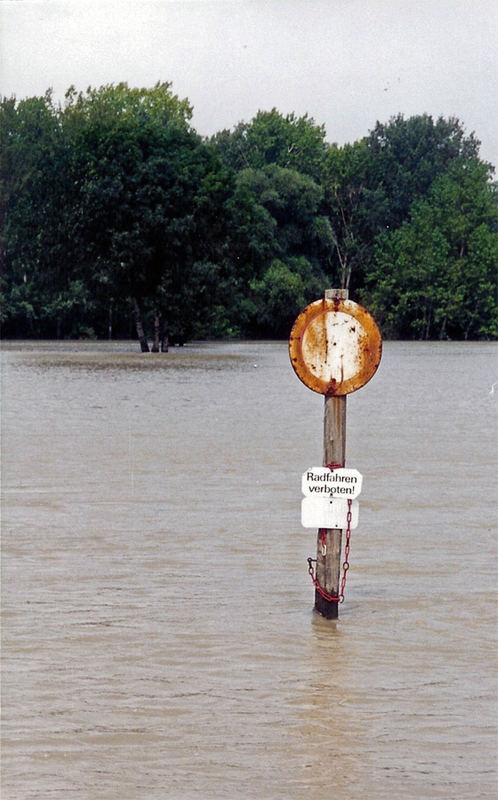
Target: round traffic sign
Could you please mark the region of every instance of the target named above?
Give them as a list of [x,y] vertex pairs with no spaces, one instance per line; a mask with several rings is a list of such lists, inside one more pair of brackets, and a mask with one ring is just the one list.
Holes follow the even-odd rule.
[[329,396],[346,395],[360,388],[372,378],[380,362],[382,349],[381,335],[373,318],[364,308],[353,301],[333,297],[316,301],[307,306],[297,318],[292,329],[289,342],[289,352],[292,365],[300,380],[313,391]]

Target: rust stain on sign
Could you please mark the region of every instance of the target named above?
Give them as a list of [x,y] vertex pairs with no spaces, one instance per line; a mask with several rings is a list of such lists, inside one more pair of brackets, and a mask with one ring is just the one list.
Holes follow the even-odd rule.
[[335,297],[322,299],[310,304],[297,318],[292,329],[289,342],[289,352],[292,365],[296,373],[303,383],[314,391],[329,396],[349,394],[364,385],[374,374],[380,362],[382,349],[382,342],[379,330],[373,318],[363,307],[352,301]]

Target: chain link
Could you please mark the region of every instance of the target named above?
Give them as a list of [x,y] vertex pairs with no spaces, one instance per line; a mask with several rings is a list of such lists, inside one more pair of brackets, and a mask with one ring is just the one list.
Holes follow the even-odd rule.
[[[321,586],[315,574],[315,571],[312,565],[317,559],[308,558],[308,571],[315,587],[319,594],[326,600],[330,602],[336,602],[340,603],[344,602],[344,596],[347,574],[350,566],[349,561],[351,530],[352,513],[351,509],[352,505],[352,500],[348,499],[348,504],[346,536],[344,559],[342,566],[343,570],[339,595],[335,596],[328,594]],[[322,556],[326,556],[326,534],[325,529],[320,529],[321,545]]]

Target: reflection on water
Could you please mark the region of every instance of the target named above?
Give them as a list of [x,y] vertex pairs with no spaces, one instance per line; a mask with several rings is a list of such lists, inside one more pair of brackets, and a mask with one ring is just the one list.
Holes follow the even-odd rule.
[[496,627],[494,617],[497,419],[498,393],[489,394],[498,372],[495,344],[386,344],[380,370],[368,385],[348,398],[348,464],[364,473],[359,526],[353,533],[346,601],[335,623],[312,614],[313,592],[305,563],[315,546],[315,533],[300,528],[300,473],[321,461],[323,399],[300,384],[289,365],[285,343],[245,343],[188,346],[165,355],[141,355],[131,343],[8,343],[3,351],[3,799],[16,800],[51,797],[114,800],[318,798],[494,798],[496,794]]

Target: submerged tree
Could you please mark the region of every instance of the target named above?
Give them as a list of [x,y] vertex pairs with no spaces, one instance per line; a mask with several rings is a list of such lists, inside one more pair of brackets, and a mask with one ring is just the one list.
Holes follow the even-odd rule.
[[203,145],[200,138],[189,125],[191,109],[187,101],[181,101],[170,91],[170,84],[162,83],[151,89],[131,89],[125,84],[88,90],[86,94],[68,93],[62,117],[65,133],[71,138],[73,157],[73,173],[78,184],[79,202],[74,224],[81,262],[87,264],[95,293],[104,298],[120,293],[130,298],[138,336],[143,352],[149,348],[143,325],[142,310],[144,303],[150,305],[156,321],[156,341],[161,326],[163,349],[167,348],[166,328],[171,322],[169,316],[177,301],[178,289],[182,284],[190,255],[187,243],[192,238],[195,201],[206,163]]

